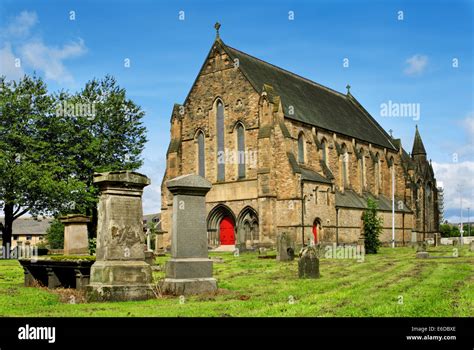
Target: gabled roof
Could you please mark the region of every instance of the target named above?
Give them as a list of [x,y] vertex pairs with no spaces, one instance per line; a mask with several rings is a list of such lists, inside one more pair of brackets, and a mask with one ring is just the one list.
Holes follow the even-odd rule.
[[284,111],[285,117],[361,140],[392,149],[397,149],[390,141],[390,137],[368,112],[362,107],[352,95],[345,95],[254,57],[225,44],[218,38],[216,42],[220,45],[233,60],[238,59],[240,69],[257,92],[261,93],[265,84],[271,85],[276,94],[280,96]]
[[426,155],[426,151],[424,146],[417,126],[416,125],[416,129],[414,141],[412,152],[412,155]]

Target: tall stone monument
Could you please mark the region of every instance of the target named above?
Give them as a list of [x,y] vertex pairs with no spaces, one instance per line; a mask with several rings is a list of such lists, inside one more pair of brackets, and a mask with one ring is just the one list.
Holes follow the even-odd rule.
[[87,223],[90,222],[90,218],[86,216],[79,214],[71,214],[60,218],[60,220],[64,225],[64,255],[89,255],[88,238]]
[[87,298],[91,301],[118,300],[143,300],[152,296],[150,285],[152,281],[152,274],[150,265],[145,262],[145,253],[144,249],[145,237],[143,230],[142,198],[143,188],[151,183],[145,175],[130,171],[114,171],[106,173],[98,173],[94,175],[94,183],[99,186],[100,194],[98,208],[97,244],[96,253],[96,261],[91,268],[90,284],[87,288]]
[[211,183],[201,176],[191,174],[177,177],[166,182],[167,187],[173,195],[172,231],[171,244],[171,257],[166,266],[166,277],[162,284],[162,290],[166,293],[176,295],[185,295],[212,292],[217,289],[217,283],[213,277],[213,263],[208,256],[205,195],[211,188]]

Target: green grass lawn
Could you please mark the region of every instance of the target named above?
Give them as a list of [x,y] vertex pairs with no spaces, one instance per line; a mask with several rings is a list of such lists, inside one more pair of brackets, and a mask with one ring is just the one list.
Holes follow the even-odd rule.
[[[179,297],[165,297],[139,302],[69,303],[73,290],[51,291],[44,288],[23,287],[23,271],[16,260],[0,260],[0,316],[204,316],[340,316],[344,317],[357,316],[474,316],[474,254],[465,247],[460,251],[460,258],[442,259],[416,259],[413,248],[382,248],[379,254],[366,256],[364,263],[346,259],[320,259],[321,278],[314,280],[298,280],[298,262],[279,263],[274,259],[258,259],[257,253],[245,253],[236,258],[230,253],[212,253],[211,256],[223,258],[223,262],[214,264],[214,270],[220,290],[217,294],[187,297],[182,304]],[[451,255],[452,247],[429,248],[433,256]],[[154,272],[155,281],[163,277],[162,272]],[[163,264],[169,257],[157,258],[158,263]],[[74,300],[81,301],[80,295],[75,293]]]

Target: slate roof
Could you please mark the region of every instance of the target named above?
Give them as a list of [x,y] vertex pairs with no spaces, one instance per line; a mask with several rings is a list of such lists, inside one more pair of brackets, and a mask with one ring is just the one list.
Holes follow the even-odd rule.
[[[12,235],[44,235],[49,227],[52,220],[51,218],[42,219],[36,220],[31,217],[20,217],[13,222],[13,226]],[[4,218],[2,217],[0,220],[4,225]]]
[[[378,210],[383,211],[392,211],[392,204],[391,199],[382,195],[375,197],[369,193],[362,194],[362,196],[355,192],[351,190],[347,190],[343,193],[336,190],[336,207],[352,208],[357,209],[367,209],[367,199],[370,198],[377,202],[378,206]],[[395,212],[400,212],[411,213],[411,211],[407,205],[403,202],[403,208],[399,209],[397,204],[395,207]],[[396,198],[396,204],[398,201]]]
[[[261,93],[265,83],[271,85],[274,89],[275,93],[281,97],[281,101],[284,109],[285,117],[362,140],[391,149],[396,149],[390,141],[390,137],[382,128],[355,99],[352,95],[345,95],[254,57],[227,45],[218,39],[223,48],[233,60],[238,59],[240,69],[257,92]],[[290,114],[290,106],[294,107],[294,113]]]

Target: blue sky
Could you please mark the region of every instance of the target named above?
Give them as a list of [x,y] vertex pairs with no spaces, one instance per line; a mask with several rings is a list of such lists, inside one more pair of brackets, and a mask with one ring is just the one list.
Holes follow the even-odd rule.
[[[457,186],[462,185],[463,207],[473,207],[474,176],[473,37],[473,1],[199,1],[44,1],[2,0],[0,6],[0,73],[14,80],[22,73],[36,72],[45,79],[51,91],[63,88],[72,91],[79,89],[91,78],[112,74],[145,111],[149,142],[144,153],[145,163],[141,171],[151,177],[153,184],[145,191],[144,208],[146,213],[159,211],[160,185],[165,163],[165,154],[169,139],[169,118],[173,104],[183,102],[215,38],[214,22],[219,21],[222,25],[220,32],[224,43],[339,91],[344,91],[349,82],[353,94],[386,130],[392,129],[395,137],[401,137],[406,150],[411,150],[416,123],[433,163],[437,178],[445,186],[447,217],[456,221],[459,214],[460,198]],[[388,102],[418,105],[421,114],[402,117],[381,115],[381,105]],[[13,67],[14,58],[21,58],[21,67]],[[127,57],[131,63],[129,68],[123,66]],[[180,20],[180,11],[184,11],[184,20]],[[71,20],[70,11],[74,11],[75,19]]]

